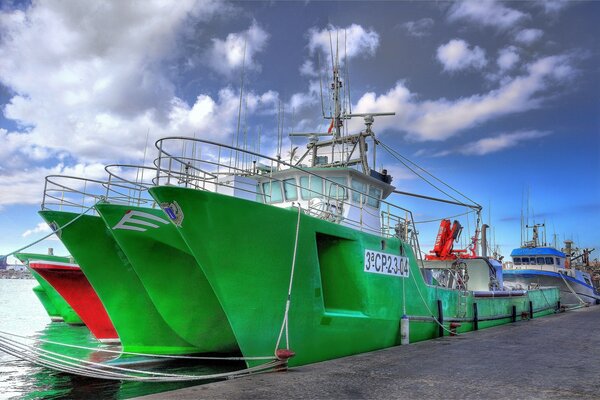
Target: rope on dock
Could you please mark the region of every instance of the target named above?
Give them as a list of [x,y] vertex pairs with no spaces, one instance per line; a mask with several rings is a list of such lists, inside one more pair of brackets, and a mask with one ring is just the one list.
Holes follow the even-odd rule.
[[[101,379],[128,381],[157,382],[197,381],[202,380],[228,379],[272,369],[282,365],[282,361],[272,359],[272,360],[261,365],[234,371],[222,373],[203,375],[175,374],[133,369],[84,360],[19,342],[5,338],[6,333],[2,332],[0,336],[0,350],[20,359],[31,362],[37,365],[72,374]],[[35,339],[27,338],[34,341]]]

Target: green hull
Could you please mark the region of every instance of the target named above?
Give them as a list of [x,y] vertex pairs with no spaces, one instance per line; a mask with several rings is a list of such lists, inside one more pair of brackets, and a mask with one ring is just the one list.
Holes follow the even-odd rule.
[[[63,321],[69,324],[76,325],[83,325],[82,321],[72,308],[56,290],[42,277],[36,272],[29,268],[29,270],[33,277],[38,281],[39,285],[34,288],[34,292],[42,304],[52,321]],[[38,260],[64,262],[68,262],[71,260],[67,257],[32,253],[18,253],[14,256],[27,266],[29,260]]]
[[45,290],[39,285],[32,289],[34,293],[38,299],[53,322],[62,322],[63,318],[60,314],[58,310],[54,305],[47,294]]
[[[177,335],[164,321],[156,309],[130,264],[99,216],[83,215],[61,231],[60,238],[64,245],[75,258],[102,302],[118,334],[124,351],[154,354],[183,354],[197,352],[196,348]],[[45,221],[50,224],[54,221],[60,228],[80,215],[75,213],[60,211],[47,211],[39,211]]]
[[[464,320],[457,332],[472,331],[473,302],[477,302],[479,319],[495,316],[506,316],[502,319],[479,322],[479,329],[509,322],[512,307],[516,306],[517,315],[529,310],[529,300],[538,312],[536,316],[551,312],[558,299],[557,289],[533,292],[523,297],[474,299],[472,292],[462,292],[425,285],[411,247],[395,238],[382,238],[302,214],[300,220],[297,254],[289,314],[289,348],[297,354],[289,362],[290,367],[374,350],[400,344],[400,318],[404,313],[410,317],[410,342],[438,337],[438,325],[429,317],[436,314],[440,299],[445,320],[452,318]],[[152,196],[160,203],[176,203],[179,210],[179,231],[207,277],[227,315],[243,355],[247,357],[273,356],[283,320],[290,279],[298,214],[297,209],[284,209],[204,191],[164,186],[150,189]],[[409,277],[394,276],[365,272],[365,249],[399,256],[401,246],[409,261]],[[285,335],[279,348],[286,347]],[[260,362],[250,361],[249,366]]]
[[230,352],[239,351],[236,341],[226,316],[206,278],[175,227],[169,221],[162,210],[104,203],[95,206],[140,279],[149,296],[166,323],[180,336],[195,346],[202,352]]

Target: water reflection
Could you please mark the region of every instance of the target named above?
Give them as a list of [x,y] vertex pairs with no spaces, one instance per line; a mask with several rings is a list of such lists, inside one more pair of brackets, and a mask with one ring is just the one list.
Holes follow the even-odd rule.
[[[12,360],[3,364],[1,371],[5,370],[0,379],[0,386],[4,386],[1,382],[10,383],[10,392],[3,394],[12,397],[30,399],[91,398],[89,397],[122,399],[186,387],[207,382],[173,382],[169,383],[117,381],[83,377],[54,371],[47,368],[34,366],[28,362],[17,360]],[[50,341],[95,348],[92,350],[67,347],[51,343],[40,342],[36,347],[49,351],[67,355],[78,359],[121,366],[126,368],[139,369],[177,374],[200,375],[231,371],[243,368],[242,363],[204,362],[193,360],[173,360],[153,359],[136,356],[121,356],[101,350],[104,349],[118,350],[119,346],[105,346],[96,341],[85,327],[70,326],[64,323],[50,323],[34,337]]]
[[[4,282],[0,281],[0,289],[11,289],[0,293],[0,330],[51,341],[93,348],[90,350],[66,347],[55,344],[39,342],[35,347],[85,360],[119,365],[128,368],[179,374],[202,375],[238,370],[244,367],[243,363],[223,362],[207,362],[195,360],[176,360],[132,365],[131,362],[148,361],[148,359],[134,356],[121,356],[101,350],[104,349],[118,350],[120,346],[109,346],[103,345],[93,338],[86,326],[72,326],[65,323],[53,323],[46,319],[42,309],[31,311],[31,302],[37,302],[29,286],[33,286],[34,282],[27,284],[23,282]],[[19,360],[0,352],[0,398],[15,399],[101,398],[106,399],[123,399],[201,384],[208,381],[175,382],[171,383],[139,382],[125,382],[84,377],[54,371],[50,369],[36,366],[26,361]],[[12,291],[19,301],[8,301],[5,295]]]

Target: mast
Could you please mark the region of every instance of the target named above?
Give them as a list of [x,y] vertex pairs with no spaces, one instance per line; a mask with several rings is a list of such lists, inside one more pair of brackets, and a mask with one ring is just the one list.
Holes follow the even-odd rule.
[[[361,164],[363,173],[369,175],[370,169],[367,157],[367,153],[368,147],[365,139],[369,136],[373,138],[373,168],[376,168],[376,152],[375,148],[377,144],[374,133],[371,128],[374,121],[374,116],[388,116],[395,115],[395,112],[387,113],[362,113],[358,114],[348,113],[343,109],[342,104],[341,91],[343,84],[340,76],[339,53],[337,43],[336,46],[336,53],[334,57],[330,33],[330,40],[332,68],[332,81],[331,85],[333,105],[332,114],[324,118],[331,120],[329,129],[327,133],[320,133],[316,132],[308,133],[290,133],[289,137],[298,136],[306,136],[309,140],[306,153],[299,159],[298,164],[307,157],[308,153],[312,152],[311,166],[316,166],[318,161],[317,155],[318,149],[327,146],[331,146],[331,160],[328,165],[342,165],[347,166],[357,164]],[[343,121],[354,117],[364,117],[365,130],[355,135],[348,135],[344,138],[342,129],[344,125]],[[358,146],[359,154],[358,159],[350,160],[350,156],[355,150],[349,150],[348,160],[344,160],[343,150],[339,161],[335,162],[335,145],[342,145],[342,151],[345,144],[352,146]],[[319,143],[319,137],[332,135],[332,139]]]

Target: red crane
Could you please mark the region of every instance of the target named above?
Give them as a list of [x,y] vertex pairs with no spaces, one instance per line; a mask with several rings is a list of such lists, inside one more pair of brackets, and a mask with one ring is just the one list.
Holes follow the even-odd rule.
[[460,258],[473,258],[477,257],[476,250],[476,245],[478,238],[478,229],[472,239],[470,249],[453,249],[454,242],[459,240],[462,230],[461,224],[456,220],[451,224],[450,219],[444,219],[440,222],[440,226],[433,250],[425,256],[425,260],[452,260]]

